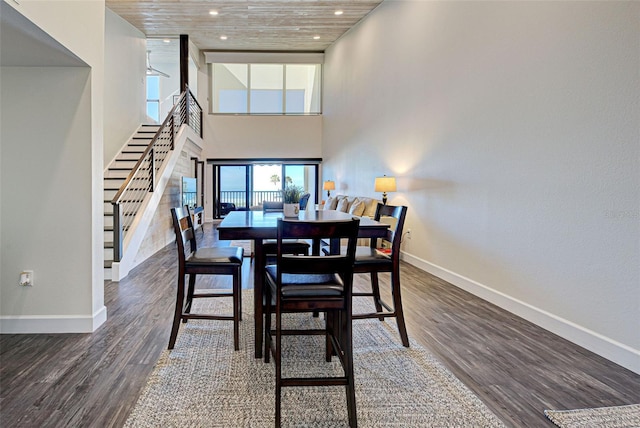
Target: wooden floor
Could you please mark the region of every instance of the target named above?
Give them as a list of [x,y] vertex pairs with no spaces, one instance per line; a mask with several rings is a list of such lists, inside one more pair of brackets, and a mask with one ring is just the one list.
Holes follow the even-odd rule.
[[[108,321],[92,334],[0,335],[0,427],[118,427],[123,425],[161,351],[166,348],[169,336],[177,268],[175,248],[170,245],[133,271],[121,283],[105,283],[105,303],[108,309]],[[513,427],[554,426],[544,418],[544,408],[568,409],[640,403],[640,376],[591,353],[467,293],[408,264],[402,264],[403,297],[410,337],[431,351],[508,425]],[[250,288],[253,265],[245,258],[242,287]],[[207,224],[204,244],[214,245],[216,237],[212,225]],[[359,287],[367,283],[367,277],[359,276],[356,283]],[[384,285],[389,278],[382,275]]]

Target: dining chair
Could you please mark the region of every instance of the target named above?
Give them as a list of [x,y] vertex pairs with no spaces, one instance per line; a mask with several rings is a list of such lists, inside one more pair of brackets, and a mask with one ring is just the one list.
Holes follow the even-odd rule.
[[[283,387],[298,386],[345,386],[348,418],[351,428],[357,425],[353,364],[352,325],[351,315],[353,275],[353,267],[359,223],[359,218],[343,221],[304,221],[279,219],[277,230],[277,249],[276,264],[265,266],[265,339],[264,360],[268,363],[273,354],[276,376],[275,389],[275,425],[279,428],[281,421],[281,391]],[[343,376],[325,377],[282,377],[282,337],[293,335],[325,335],[325,359],[330,362],[333,355],[337,355],[343,368]],[[326,256],[304,256],[285,254],[283,241],[287,239],[320,239],[328,237],[346,238],[348,243],[344,253]],[[318,311],[326,313],[324,329],[294,329],[283,326],[283,313],[304,313]],[[275,327],[271,326],[272,309],[275,317]]]
[[304,193],[300,198],[299,202],[300,210],[306,210],[307,205],[310,198],[310,193]]
[[[285,253],[291,254],[306,255],[309,253],[310,247],[310,243],[304,240],[290,239],[284,242],[285,246]],[[274,212],[283,212],[283,202],[275,202],[265,201],[263,204],[263,214]],[[262,244],[263,246],[263,253],[267,255],[274,255],[276,252],[276,240],[272,239],[265,239]]]
[[[368,313],[353,314],[353,319],[379,318],[382,322],[387,317],[396,317],[396,322],[403,346],[410,347],[404,317],[401,295],[400,268],[400,248],[404,224],[407,211],[407,206],[391,206],[378,203],[374,219],[378,221],[386,221],[391,220],[396,224],[390,226],[387,236],[384,240],[390,243],[390,248],[382,249],[378,239],[371,239],[370,246],[357,246],[354,265],[354,274],[369,273],[371,282],[371,292],[354,292],[352,296],[372,296],[376,312]],[[394,304],[390,305],[381,298],[378,277],[380,272],[389,272],[391,276],[391,296]]]
[[[241,276],[243,257],[243,247],[222,247],[198,248],[192,222],[192,218],[189,212],[189,207],[171,208],[172,219],[175,233],[178,252],[178,271],[177,294],[174,316],[168,349],[173,349],[177,338],[180,322],[186,322],[190,319],[225,320],[231,320],[234,324],[234,349],[239,351],[239,322],[241,318]],[[219,297],[231,297],[233,302],[233,315],[207,314],[199,314],[191,313],[193,298],[216,298]],[[221,291],[195,291],[196,275],[230,275],[234,278],[231,292]],[[185,296],[185,275],[189,275],[188,288]]]

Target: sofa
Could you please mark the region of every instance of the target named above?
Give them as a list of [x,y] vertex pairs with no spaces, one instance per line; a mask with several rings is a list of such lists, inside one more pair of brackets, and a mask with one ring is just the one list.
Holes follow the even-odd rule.
[[356,216],[374,217],[376,212],[377,204],[382,202],[381,201],[370,197],[356,196],[339,195],[327,198],[322,209],[327,210],[335,210],[350,213]]

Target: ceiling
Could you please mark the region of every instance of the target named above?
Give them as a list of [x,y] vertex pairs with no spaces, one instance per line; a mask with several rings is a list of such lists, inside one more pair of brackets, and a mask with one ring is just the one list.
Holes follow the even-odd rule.
[[[382,0],[223,0],[218,1],[194,0],[106,0],[107,7],[141,31],[149,38],[175,38],[182,34],[188,34],[189,40],[201,50],[268,51],[289,51],[322,52],[350,28],[382,2]],[[209,11],[216,11],[218,15],[211,15]],[[339,10],[343,12],[339,16],[334,13]]]

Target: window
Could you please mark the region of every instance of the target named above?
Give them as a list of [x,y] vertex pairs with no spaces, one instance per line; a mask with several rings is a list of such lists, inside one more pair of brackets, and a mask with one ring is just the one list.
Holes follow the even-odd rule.
[[219,114],[281,114],[290,115],[321,114],[321,64],[265,64],[212,63],[212,112]]
[[147,76],[146,81],[147,85],[146,89],[147,93],[146,99],[147,97],[146,108],[147,116],[156,122],[159,122],[160,111],[159,88],[159,76]]
[[246,64],[214,64],[213,68],[215,77],[213,82],[214,104],[214,112],[221,113],[229,113],[246,112],[248,107],[248,68]]

